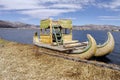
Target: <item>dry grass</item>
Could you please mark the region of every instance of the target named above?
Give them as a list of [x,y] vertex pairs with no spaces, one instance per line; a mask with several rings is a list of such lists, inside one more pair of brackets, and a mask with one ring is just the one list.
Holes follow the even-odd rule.
[[0,40],[0,44],[4,45],[5,46],[0,46],[0,80],[120,80],[120,71],[115,71],[110,69],[97,67],[93,65],[82,63],[75,62],[54,57],[42,54],[38,55],[35,55],[35,50],[34,46],[30,45],[21,44],[13,42],[7,42],[3,40]]

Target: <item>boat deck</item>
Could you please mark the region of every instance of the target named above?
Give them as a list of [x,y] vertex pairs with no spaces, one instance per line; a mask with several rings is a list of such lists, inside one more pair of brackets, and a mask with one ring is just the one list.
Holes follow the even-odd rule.
[[65,51],[67,51],[78,50],[76,49],[83,50],[81,49],[85,48],[86,45],[81,43],[78,44],[82,44],[78,47],[66,47],[63,45],[55,46],[50,44],[46,44],[41,42],[37,43],[39,42],[34,42],[35,45],[41,47],[50,49],[64,52]]
[[47,48],[59,51],[63,51],[61,52],[66,51],[74,50],[76,48],[64,48],[64,46],[63,45],[55,46],[50,45],[52,44],[47,44],[40,42],[41,43],[35,42],[34,43],[35,45],[40,47]]

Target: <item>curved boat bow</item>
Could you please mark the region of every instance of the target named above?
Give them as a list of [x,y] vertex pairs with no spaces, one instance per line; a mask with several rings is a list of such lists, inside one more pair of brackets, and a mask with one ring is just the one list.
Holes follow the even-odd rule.
[[[94,56],[96,52],[97,47],[95,39],[89,34],[87,36],[89,40],[87,45],[86,48],[85,48],[82,50],[75,50],[71,52],[75,54],[70,54],[71,56],[75,56],[80,58],[83,59],[88,59]],[[77,54],[77,55],[76,56],[76,54]]]
[[115,44],[113,43],[115,43],[114,40],[114,39],[111,33],[110,32],[106,33],[108,34],[108,38],[106,42],[104,44],[100,45],[97,46],[97,50],[95,54],[96,57],[104,56],[108,54],[113,51],[114,47]]

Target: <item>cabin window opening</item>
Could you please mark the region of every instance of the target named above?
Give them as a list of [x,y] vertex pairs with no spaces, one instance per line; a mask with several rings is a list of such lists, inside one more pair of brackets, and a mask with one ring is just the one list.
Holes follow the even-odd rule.
[[45,30],[45,34],[50,34],[50,28],[46,28]]
[[47,28],[43,29],[39,29],[41,30],[41,34],[45,35],[49,35],[50,33],[50,28]]
[[70,34],[72,30],[67,28],[63,28],[62,31],[63,34]]

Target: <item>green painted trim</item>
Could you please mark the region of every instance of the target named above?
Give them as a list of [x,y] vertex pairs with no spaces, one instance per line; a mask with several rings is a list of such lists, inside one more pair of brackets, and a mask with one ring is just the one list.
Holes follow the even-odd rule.
[[86,52],[92,47],[92,43],[91,38],[88,37],[89,41],[88,42],[88,46],[87,44],[86,48],[79,52],[73,54],[80,54]]

